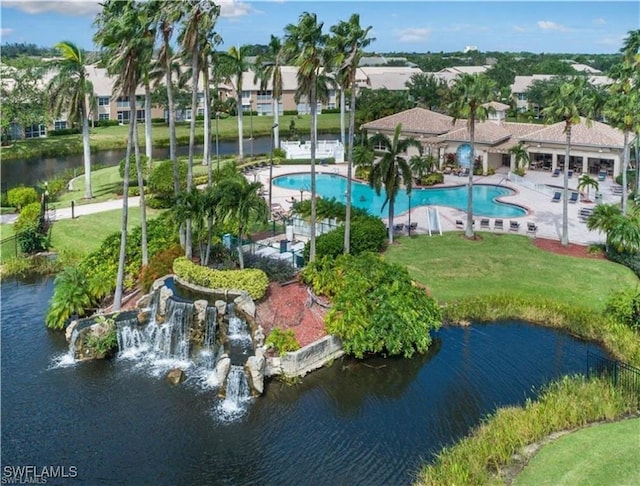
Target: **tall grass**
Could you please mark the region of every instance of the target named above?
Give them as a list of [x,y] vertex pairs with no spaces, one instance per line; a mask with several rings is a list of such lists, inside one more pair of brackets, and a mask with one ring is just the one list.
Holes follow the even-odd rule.
[[566,377],[547,386],[536,401],[528,400],[523,407],[508,407],[500,409],[472,431],[470,435],[451,447],[443,450],[434,463],[423,467],[417,478],[416,485],[462,485],[503,484],[505,469],[514,459],[514,455],[522,453],[523,446],[540,440],[554,432],[573,429],[592,422],[616,419],[635,410],[636,406],[633,399],[626,398],[608,382],[597,379],[589,380],[579,376]]

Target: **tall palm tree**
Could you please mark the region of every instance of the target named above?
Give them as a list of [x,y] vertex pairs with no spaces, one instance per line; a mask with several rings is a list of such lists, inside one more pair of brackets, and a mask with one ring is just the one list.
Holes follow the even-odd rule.
[[61,52],[61,59],[55,62],[54,66],[57,72],[49,84],[48,89],[51,105],[56,116],[66,112],[68,122],[72,123],[79,121],[82,126],[84,169],[85,173],[85,191],[84,198],[89,199],[93,198],[91,182],[91,165],[89,133],[89,114],[95,100],[93,85],[89,80],[85,67],[87,63],[84,52],[71,41],[63,41],[54,46]]
[[244,45],[239,47],[232,46],[228,51],[220,56],[221,67],[223,74],[229,78],[234,83],[236,92],[237,112],[239,155],[240,160],[244,160],[243,141],[243,106],[242,102],[243,72],[248,71],[251,65],[248,58],[250,51],[250,46]]
[[[589,94],[590,90],[586,76],[577,76],[553,88],[551,98],[547,106],[542,112],[546,122],[556,122],[560,120],[564,122],[564,132],[566,136],[566,143],[564,160],[563,201],[563,216],[561,242],[565,246],[569,244],[568,227],[568,176],[571,147],[571,135],[572,127],[582,122],[581,115],[590,115],[593,111]],[[589,118],[585,118],[585,123],[590,123]]]
[[298,25],[290,24],[285,27],[285,38],[284,45],[287,56],[298,68],[297,78],[298,86],[296,97],[306,96],[310,104],[311,122],[310,135],[311,151],[310,155],[311,171],[310,189],[311,193],[311,218],[310,239],[309,262],[315,261],[316,251],[316,221],[317,217],[316,190],[316,155],[318,79],[323,68],[329,68],[324,50],[327,42],[327,36],[322,33],[323,23],[318,21],[315,14],[305,12],[299,18]]
[[466,237],[473,238],[474,234],[473,227],[473,184],[475,153],[475,121],[483,121],[493,109],[487,103],[493,100],[495,95],[495,82],[485,75],[481,74],[464,74],[457,78],[451,90],[451,97],[452,101],[448,106],[454,123],[461,118],[466,118],[471,150],[468,185],[467,218],[465,233]]
[[593,212],[586,221],[587,228],[591,230],[599,230],[606,233],[606,242],[607,248],[613,247],[618,253],[627,253],[631,255],[636,255],[640,254],[640,205],[635,204],[631,204],[627,215],[622,214],[621,210],[617,205],[607,204],[599,204],[594,208]]
[[256,71],[256,77],[260,82],[260,86],[261,90],[267,90],[269,84],[271,85],[274,121],[274,148],[280,148],[279,130],[279,104],[283,88],[282,71],[282,67],[285,63],[285,57],[282,42],[278,37],[271,35],[270,41],[265,51],[257,57],[255,65]]
[[[193,164],[195,145],[195,125],[198,108],[198,86],[200,69],[199,62],[206,45],[203,40],[213,28],[220,12],[220,7],[209,0],[189,0],[183,3],[186,9],[184,25],[178,40],[185,55],[190,54],[192,89],[191,115],[187,177],[187,191],[190,191],[193,183]],[[186,258],[192,258],[192,222],[190,218],[186,219],[185,254]]]
[[345,221],[344,252],[349,253],[350,247],[351,206],[353,154],[353,143],[355,128],[356,80],[358,65],[363,53],[363,49],[369,45],[375,39],[367,37],[372,26],[361,28],[359,14],[352,14],[348,22],[342,21],[331,27],[331,32],[335,35],[333,44],[337,47],[338,57],[335,63],[339,66],[338,77],[344,80],[341,87],[341,120],[344,112],[344,92],[345,88],[351,89],[351,95],[349,120],[347,163],[346,212]]
[[253,221],[266,222],[270,211],[264,199],[259,193],[262,187],[261,182],[249,182],[245,177],[231,177],[221,180],[218,186],[219,192],[219,214],[223,217],[229,218],[237,224],[238,240],[238,253],[240,268],[244,268],[244,264],[242,248],[242,240],[246,230]]
[[389,243],[393,244],[393,222],[395,201],[401,186],[405,186],[407,194],[411,194],[412,184],[412,172],[405,155],[409,147],[414,147],[422,152],[422,147],[419,141],[413,138],[400,139],[402,125],[398,124],[395,129],[393,140],[381,133],[375,134],[370,140],[371,145],[377,147],[384,147],[384,151],[381,157],[373,164],[369,179],[370,186],[375,189],[379,196],[382,187],[384,187],[386,197],[382,209],[388,204],[388,227]]

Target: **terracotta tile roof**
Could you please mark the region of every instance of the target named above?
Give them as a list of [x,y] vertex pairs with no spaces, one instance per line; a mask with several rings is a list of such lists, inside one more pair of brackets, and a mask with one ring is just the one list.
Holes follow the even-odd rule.
[[363,124],[362,127],[370,131],[377,130],[394,131],[397,124],[402,124],[402,131],[413,133],[438,135],[446,133],[454,127],[452,117],[438,113],[422,108],[418,107]]
[[492,107],[494,110],[499,111],[504,111],[510,108],[510,106],[506,104],[495,101],[491,101],[493,102],[486,103],[482,106],[488,107]]
[[[488,121],[476,122],[475,129],[475,142],[493,145],[508,139],[511,137],[511,134],[503,125]],[[468,129],[466,125],[466,120],[458,120],[465,124],[461,127],[454,127],[454,129],[439,137],[448,141],[469,141],[470,139]]]
[[[623,148],[624,144],[624,137],[623,132],[608,125],[597,121],[592,121],[589,127],[583,118],[580,124],[572,126],[571,137],[571,141],[572,145],[592,146],[600,146],[614,148]],[[564,132],[565,122],[560,122],[519,137],[517,139],[527,142],[561,144],[565,144],[566,140],[566,135]]]

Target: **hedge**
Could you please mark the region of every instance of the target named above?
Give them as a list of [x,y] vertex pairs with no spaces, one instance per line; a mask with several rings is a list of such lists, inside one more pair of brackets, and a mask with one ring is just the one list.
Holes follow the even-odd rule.
[[269,282],[266,274],[261,270],[255,269],[233,270],[213,270],[203,266],[197,265],[184,257],[180,257],[175,260],[173,264],[173,268],[174,274],[192,284],[214,289],[235,289],[247,291],[254,300],[259,300],[265,295]]

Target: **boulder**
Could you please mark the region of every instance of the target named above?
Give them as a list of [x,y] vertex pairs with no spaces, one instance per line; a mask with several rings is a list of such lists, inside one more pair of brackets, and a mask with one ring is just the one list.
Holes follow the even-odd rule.
[[70,343],[72,339],[73,333],[76,329],[78,325],[78,321],[77,320],[73,320],[67,327],[65,331],[65,335],[66,341]]
[[165,316],[167,308],[167,303],[168,299],[174,295],[173,291],[164,285],[160,290],[160,294],[158,306],[158,315]]
[[215,370],[218,383],[223,384],[225,381],[229,372],[231,364],[231,360],[227,354],[222,354],[220,358],[216,364],[216,368]]
[[252,319],[255,318],[255,314],[256,310],[254,301],[249,295],[248,293],[243,293],[243,294],[235,298],[234,301],[237,310],[247,316],[251,317]]
[[135,306],[138,309],[146,309],[150,307],[151,305],[151,301],[152,293],[150,293],[144,295],[137,300]]
[[194,303],[194,326],[199,327],[205,325],[206,321],[206,315],[208,304],[207,300],[195,300]]
[[182,369],[176,368],[178,369],[173,369],[168,372],[166,376],[167,381],[171,384],[173,385],[177,385],[185,381],[186,377],[185,373]]
[[248,358],[245,367],[247,373],[248,383],[253,395],[261,395],[264,391],[264,381],[266,362],[263,356],[252,356]]
[[214,304],[217,310],[217,312],[218,318],[222,318],[225,315],[227,307],[227,303],[225,301],[221,300],[216,300]]
[[256,348],[262,347],[264,343],[265,337],[264,331],[261,325],[258,325],[258,327],[255,332],[254,335],[254,343]]
[[117,349],[117,343],[115,339],[115,323],[113,319],[105,319],[94,324],[79,331],[75,343],[75,350],[74,359],[81,361],[100,359],[105,359],[111,357]]

